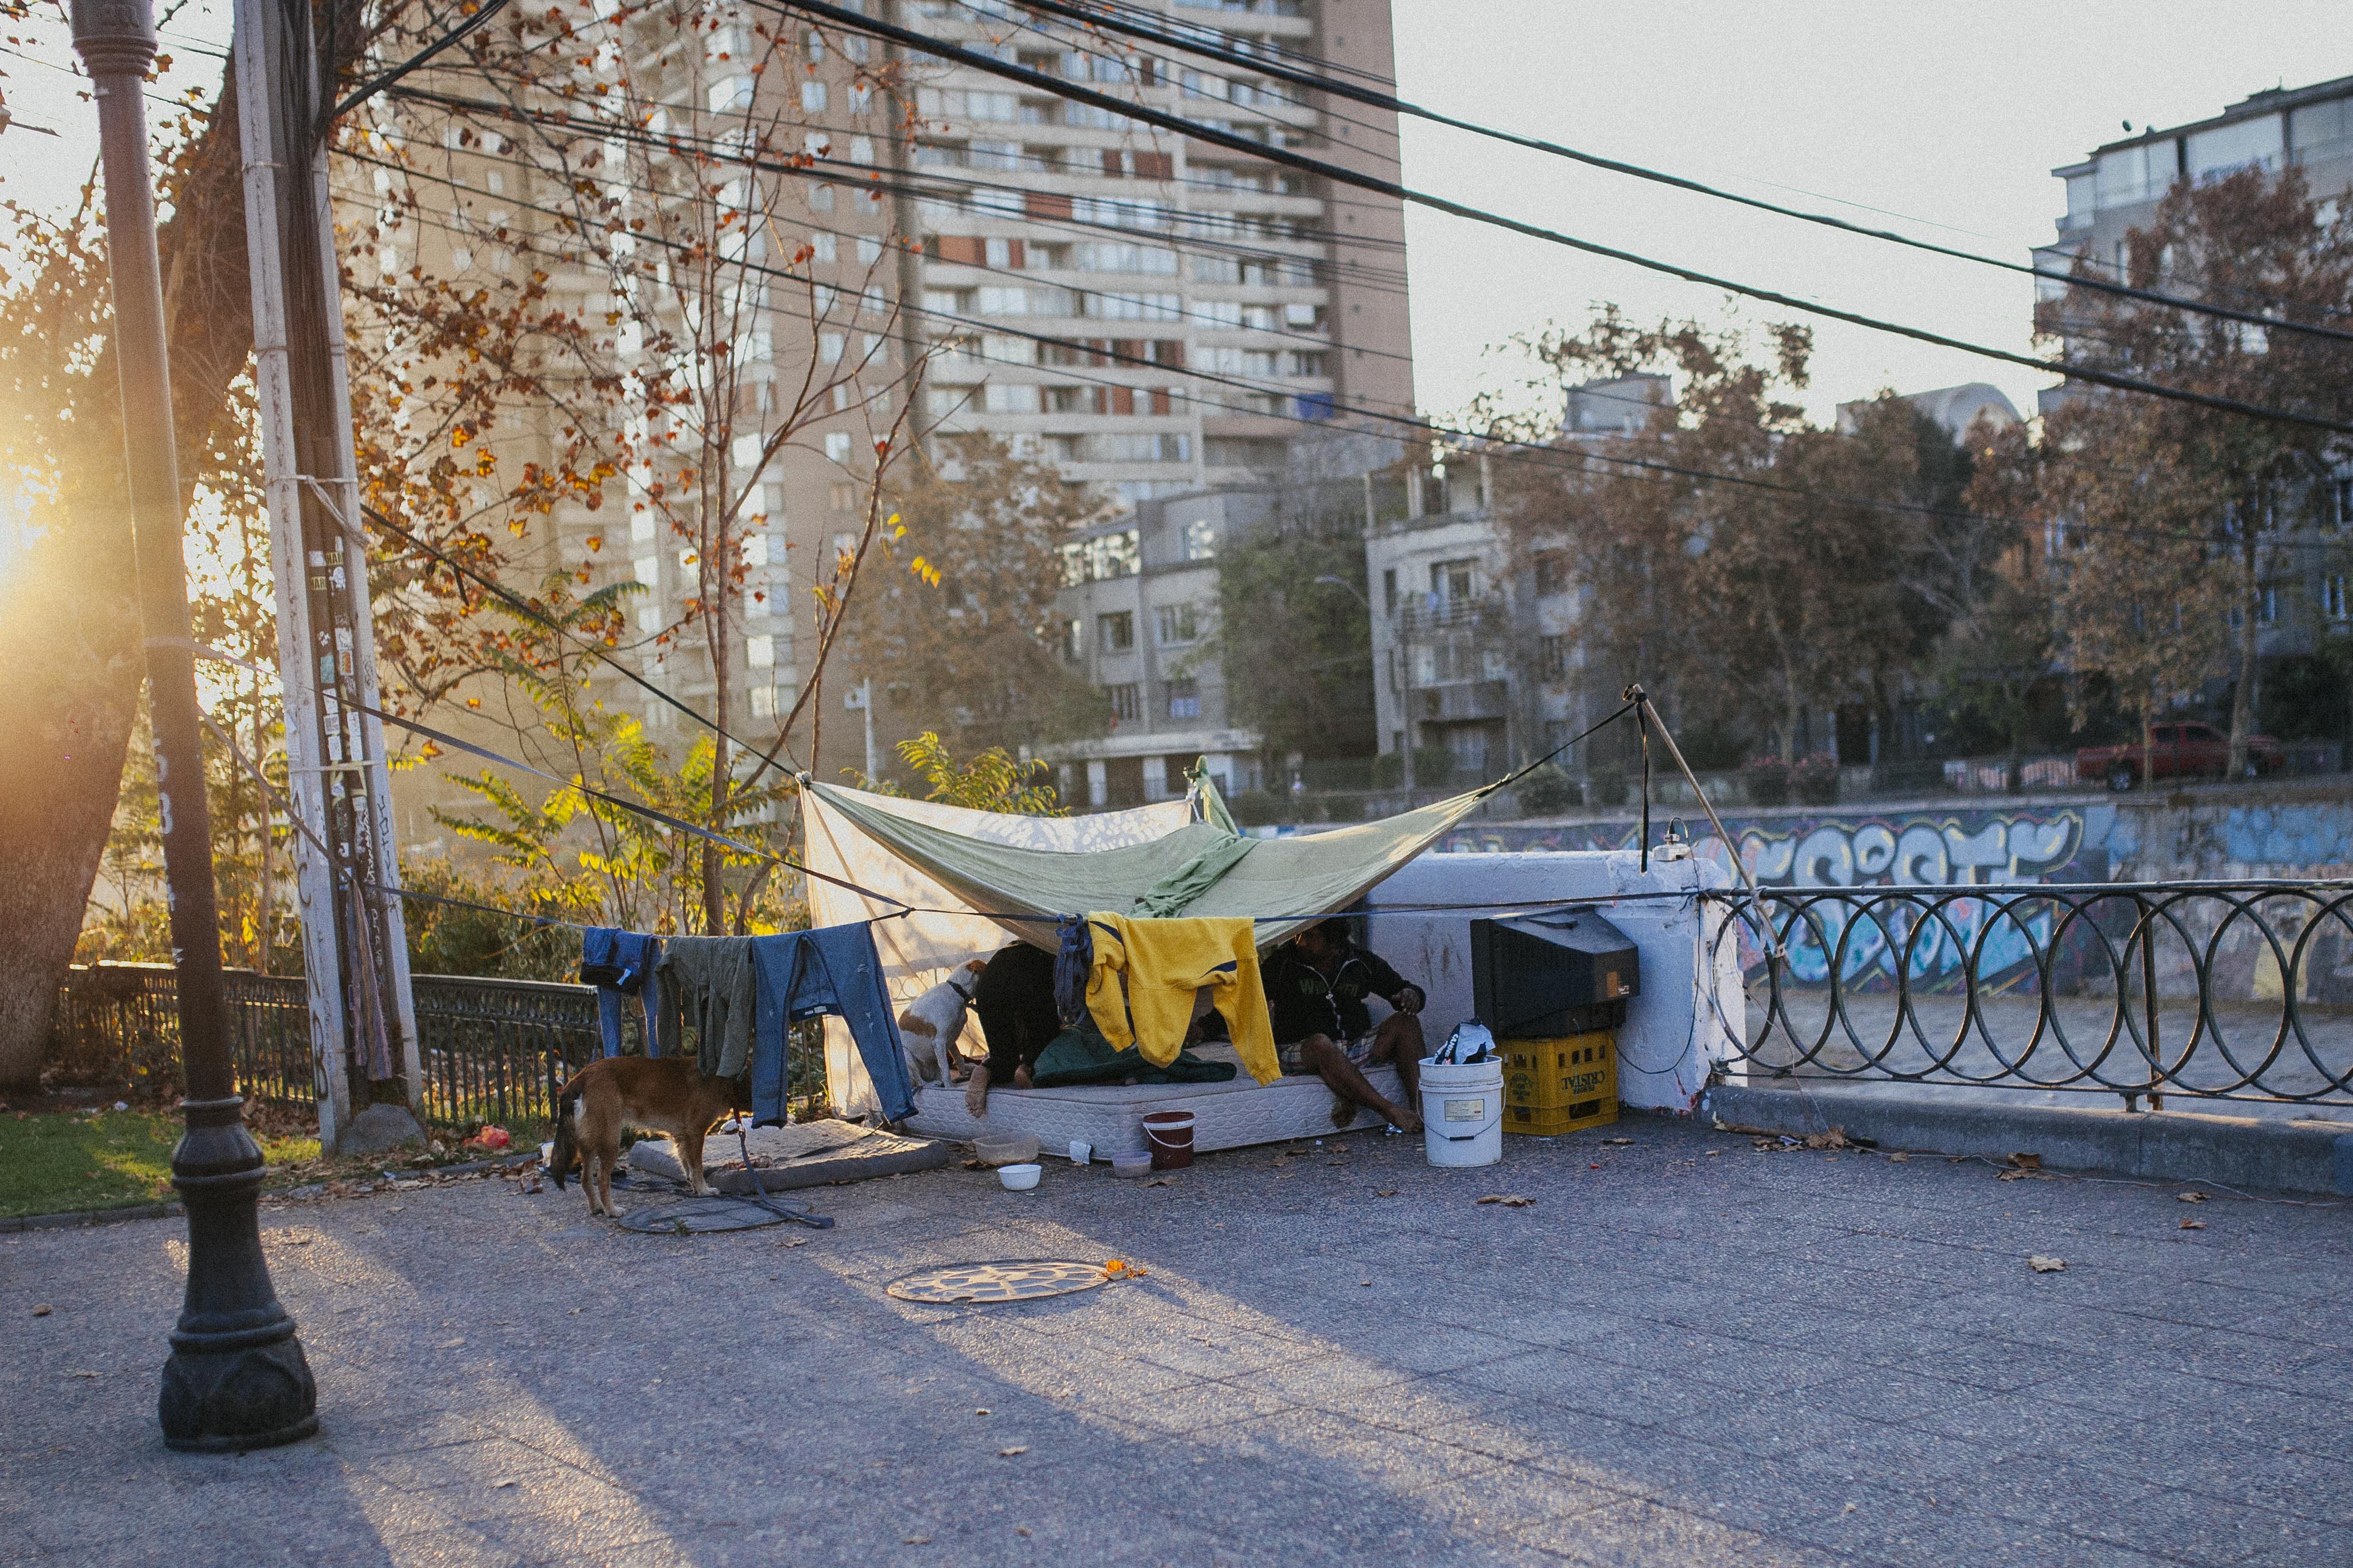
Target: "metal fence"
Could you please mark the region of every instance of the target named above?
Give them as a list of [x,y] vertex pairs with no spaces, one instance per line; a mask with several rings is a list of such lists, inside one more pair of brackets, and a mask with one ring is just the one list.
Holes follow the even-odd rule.
[[[2118,1095],[2128,1106],[2169,1096],[2353,1104],[2353,883],[2212,883],[1862,888],[1767,890],[1762,905],[1721,894],[1728,913],[1713,936],[1717,973],[1736,962],[1747,1007],[1736,1020],[1714,987],[1724,1039],[1737,1043],[1725,1070],[1734,1077],[1874,1080]],[[1779,943],[1778,955],[1759,938],[1767,926]]]
[[[548,1121],[561,1082],[601,1050],[595,989],[582,985],[418,974],[412,984],[428,1119],[441,1122]],[[178,1080],[180,1047],[174,970],[166,965],[103,963],[72,968],[60,994],[49,1061],[62,1079],[171,1089]],[[229,970],[225,979],[232,1050],[240,1092],[251,1099],[304,1102],[316,1098],[305,984],[301,978]]]

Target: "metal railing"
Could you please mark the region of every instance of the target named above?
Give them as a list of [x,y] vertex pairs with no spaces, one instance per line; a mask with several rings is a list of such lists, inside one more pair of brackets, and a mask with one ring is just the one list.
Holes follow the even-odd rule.
[[[601,1051],[596,991],[583,985],[417,974],[413,990],[427,1118],[446,1124],[548,1121],[563,1080]],[[166,965],[104,963],[73,968],[60,992],[49,1063],[62,1079],[173,1089],[178,1079],[180,1051],[174,971]],[[316,1096],[304,980],[230,969],[225,976],[232,1048],[239,1091],[249,1099],[304,1102]]]
[[[1721,987],[1710,988],[1732,1078],[1894,1081],[2005,1089],[2104,1093],[2161,1106],[2164,1095],[2353,1104],[2353,883],[2203,882],[1767,889],[1761,902],[1715,893],[1725,914],[1712,935],[1714,972],[1738,963],[1746,1016],[1732,1018]],[[1768,925],[1781,951],[1759,939]]]

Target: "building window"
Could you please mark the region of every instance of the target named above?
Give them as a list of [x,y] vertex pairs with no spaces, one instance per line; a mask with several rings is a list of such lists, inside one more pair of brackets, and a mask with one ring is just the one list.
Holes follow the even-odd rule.
[[1196,608],[1191,603],[1158,606],[1156,613],[1156,643],[1163,647],[1180,646],[1197,641]]
[[828,486],[828,509],[836,512],[852,512],[858,508],[857,485],[851,481],[837,481]]
[[1098,615],[1098,644],[1105,653],[1130,651],[1134,646],[1134,619],[1132,611]]
[[1216,530],[1214,522],[1207,519],[1196,519],[1184,525],[1184,544],[1186,560],[1198,561],[1214,559],[1216,552]]
[[746,637],[746,666],[753,669],[771,669],[775,663],[775,640],[772,636],[764,634]]
[[1192,678],[1171,679],[1167,686],[1167,712],[1170,719],[1197,719],[1200,716],[1201,705],[1198,681]]
[[1570,639],[1563,635],[1542,636],[1539,642],[1539,663],[1542,678],[1550,680],[1565,679],[1569,666],[1568,647]]
[[2339,531],[2353,527],[2353,478],[2340,478],[2335,481],[2333,523]]
[[1568,585],[1567,558],[1560,552],[1544,552],[1535,558],[1535,591],[1541,596],[1556,595],[1566,591]]
[[825,436],[825,448],[827,457],[829,460],[838,464],[849,462],[851,450],[851,436],[847,432],[831,432]]
[[807,112],[821,112],[828,109],[828,84],[822,79],[805,79],[800,85],[799,93],[802,109]]
[[2337,574],[2326,576],[2322,579],[2320,598],[2323,614],[2329,621],[2342,623],[2352,617],[2348,617],[2348,574]]
[[1138,686],[1133,682],[1108,686],[1103,689],[1110,700],[1115,722],[1134,721],[1140,718],[1141,709]]
[[1062,655],[1066,660],[1073,663],[1081,661],[1084,655],[1082,618],[1072,617],[1064,620],[1062,639]]
[[1385,613],[1394,616],[1398,606],[1398,579],[1396,568],[1384,568],[1382,574],[1382,582]]
[[1473,596],[1476,563],[1471,559],[1435,563],[1430,567],[1431,591],[1449,604],[1465,603]]
[[2276,587],[2265,586],[2259,591],[2258,607],[2259,624],[2267,626],[2276,624],[2278,617],[2278,596]]

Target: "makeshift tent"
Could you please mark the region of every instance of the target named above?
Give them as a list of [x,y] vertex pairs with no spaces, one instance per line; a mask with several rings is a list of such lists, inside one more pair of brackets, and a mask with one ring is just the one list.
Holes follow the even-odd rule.
[[[954,963],[1017,938],[1050,950],[1059,942],[1050,917],[1103,910],[1166,915],[1257,917],[1261,947],[1283,940],[1316,919],[1346,907],[1475,809],[1493,786],[1380,821],[1293,837],[1259,839],[1239,835],[1206,777],[1184,799],[1123,812],[1051,819],[984,813],[843,788],[803,778],[800,791],[812,922],[820,925],[871,920],[892,996],[910,1001]],[[837,1104],[849,1115],[871,1109],[871,1094],[846,1032],[828,1023],[828,1075]],[[854,883],[881,897],[869,897],[825,879]],[[905,904],[935,913],[901,914]]]

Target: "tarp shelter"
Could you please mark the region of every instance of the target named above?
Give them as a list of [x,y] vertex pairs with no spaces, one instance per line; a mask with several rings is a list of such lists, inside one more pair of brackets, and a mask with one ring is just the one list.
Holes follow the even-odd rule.
[[[1261,948],[1281,942],[1313,921],[1346,907],[1477,807],[1493,785],[1399,816],[1313,835],[1260,840],[1237,834],[1212,784],[1198,783],[1184,798],[1126,811],[1065,817],[1035,817],[987,813],[843,788],[803,778],[800,794],[812,924],[870,921],[891,992],[902,1005],[935,983],[948,967],[1018,939],[1052,951],[1059,942],[1050,917],[1106,910],[1128,913],[1149,894],[1180,900],[1183,916],[1257,916]],[[872,1112],[872,1093],[845,1029],[827,1021],[827,1076],[835,1103],[845,1115]],[[827,878],[872,890],[871,898]]]

